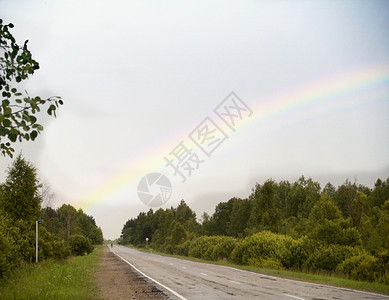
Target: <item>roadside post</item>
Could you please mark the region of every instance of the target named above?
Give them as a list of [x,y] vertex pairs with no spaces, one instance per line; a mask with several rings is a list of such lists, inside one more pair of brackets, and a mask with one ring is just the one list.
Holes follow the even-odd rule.
[[40,220],[38,221],[36,221],[36,262],[38,262],[38,225],[40,225],[44,222]]
[[148,244],[149,238],[147,236],[145,240],[146,240],[146,248],[148,248]]

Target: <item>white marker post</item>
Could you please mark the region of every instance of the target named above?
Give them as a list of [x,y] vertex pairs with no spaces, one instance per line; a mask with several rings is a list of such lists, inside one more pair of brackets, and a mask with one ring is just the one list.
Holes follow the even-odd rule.
[[36,262],[38,262],[38,225],[42,224],[42,221],[36,221]]
[[145,240],[146,240],[146,248],[148,248],[148,244],[149,238],[147,236]]

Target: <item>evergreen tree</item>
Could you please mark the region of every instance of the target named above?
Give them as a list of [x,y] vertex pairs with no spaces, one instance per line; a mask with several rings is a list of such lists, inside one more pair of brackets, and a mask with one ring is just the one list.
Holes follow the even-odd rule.
[[29,162],[24,159],[22,155],[18,155],[12,164],[8,171],[8,175],[5,183],[1,185],[0,202],[0,206],[3,212],[7,214],[9,218],[16,220],[23,220],[27,222],[35,223],[35,221],[39,219],[40,213],[40,205],[41,201],[39,191],[39,182],[37,178],[37,172],[35,167]]

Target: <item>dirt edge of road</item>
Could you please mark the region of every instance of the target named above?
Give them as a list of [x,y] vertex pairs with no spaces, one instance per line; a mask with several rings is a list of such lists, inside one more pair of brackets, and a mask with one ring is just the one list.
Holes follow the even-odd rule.
[[110,251],[108,247],[104,247],[100,262],[98,267],[94,274],[94,278],[99,289],[97,293],[97,299],[139,299],[143,300],[150,299],[171,299],[167,294],[144,277]]

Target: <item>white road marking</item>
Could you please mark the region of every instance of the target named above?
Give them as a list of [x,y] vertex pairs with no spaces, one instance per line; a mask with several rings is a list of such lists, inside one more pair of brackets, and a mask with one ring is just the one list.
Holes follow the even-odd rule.
[[202,275],[207,276],[207,274],[203,273],[199,273]]
[[[340,290],[352,292],[369,295],[376,296],[376,297],[389,298],[389,296],[387,295],[371,292],[364,291],[353,289],[322,284],[306,282],[303,283],[307,284],[330,288]],[[283,281],[294,282],[294,283],[299,282],[301,283],[301,281],[285,278],[268,275],[266,275],[259,273],[254,272],[240,269],[228,266],[224,266],[220,265],[217,267],[223,268],[230,269],[244,273],[247,273],[257,275],[261,275],[265,277]],[[285,295],[290,296],[290,295],[285,294]]]
[[304,300],[306,299],[295,296],[287,294],[283,294],[285,295],[296,299],[302,300]]
[[[389,296],[387,295],[377,293],[358,290],[348,288],[340,287],[333,286],[324,284],[319,284],[304,282],[304,283],[313,285],[317,286],[326,287],[334,289],[352,292],[363,294],[385,298],[389,298]],[[173,290],[169,288],[143,273],[134,266],[119,255],[112,250],[114,249],[110,249],[111,251],[141,274],[146,277],[153,281],[167,290],[179,298],[183,300],[189,300]],[[217,267],[238,271],[244,273],[252,274],[257,275],[261,275],[265,277],[280,280],[292,282],[296,283],[297,282],[301,282],[296,280],[279,277],[269,275],[265,275],[260,273],[244,270],[228,266],[219,266]],[[286,296],[297,299],[304,300],[306,299],[295,296],[287,294],[283,294]],[[205,273],[199,273],[205,275]]]
[[189,300],[175,291],[161,283],[147,275],[138,269],[132,264],[115,252],[111,251],[128,264],[134,269],[142,275],[152,281],[159,285],[163,288],[167,290],[171,293],[177,297],[182,300]]
[[240,286],[241,283],[236,281],[230,280],[228,281],[235,284],[239,284]]

